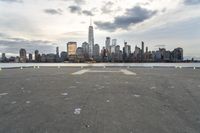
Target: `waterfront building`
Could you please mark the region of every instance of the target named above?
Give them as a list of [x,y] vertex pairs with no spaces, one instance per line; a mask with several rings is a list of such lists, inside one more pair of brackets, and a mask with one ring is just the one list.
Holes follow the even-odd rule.
[[24,49],[20,49],[19,53],[20,57],[19,55],[20,59],[21,64],[22,63],[26,63],[27,58],[26,54],[26,50]]
[[4,62],[6,62],[7,61],[6,54],[4,53],[2,53],[1,61]]
[[95,44],[94,49],[94,59],[99,61],[100,47],[98,44]]
[[35,50],[35,62],[40,62],[40,55],[38,50]]
[[83,49],[82,47],[78,47],[76,51],[76,57],[77,55],[76,61],[79,62],[84,62],[84,58]]
[[94,46],[94,33],[92,23],[91,21],[89,28],[88,37],[89,51],[89,57],[92,58],[93,58]]
[[63,52],[65,51],[61,52],[60,57],[61,55],[61,60],[62,62],[67,61],[68,56],[67,58],[67,52]]
[[183,61],[183,49],[181,48],[175,48],[172,53],[172,59],[174,62],[178,62]]
[[77,42],[68,42],[67,45],[67,50],[69,61],[70,61],[74,62],[76,58]]
[[33,57],[31,53],[29,53],[29,62],[32,62],[33,61]]
[[47,55],[43,54],[41,56],[41,62],[44,62],[42,63],[47,62],[46,56]]
[[83,42],[85,43],[82,43],[83,53],[84,55],[84,57],[87,61],[89,58],[89,44],[87,42]]

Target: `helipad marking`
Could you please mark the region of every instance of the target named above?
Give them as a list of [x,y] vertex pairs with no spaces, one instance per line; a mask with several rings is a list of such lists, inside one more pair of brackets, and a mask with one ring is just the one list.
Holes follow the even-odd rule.
[[125,69],[121,69],[121,73],[122,72],[126,75],[136,75],[136,73],[129,71]]
[[81,75],[88,72],[89,73],[122,73],[126,75],[137,75],[137,74],[133,72],[126,69],[122,69],[119,71],[114,71],[106,70],[108,71],[104,70],[95,70],[86,69],[82,70],[72,73],[72,75]]
[[82,70],[72,73],[72,75],[81,75],[89,71],[89,69],[85,69],[83,70]]

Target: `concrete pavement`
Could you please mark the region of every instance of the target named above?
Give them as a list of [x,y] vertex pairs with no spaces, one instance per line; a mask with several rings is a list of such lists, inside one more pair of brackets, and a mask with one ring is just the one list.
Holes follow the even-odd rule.
[[[21,69],[3,69],[0,73],[0,133],[200,133],[200,71],[188,68],[181,69],[169,68],[104,68],[88,68],[90,72],[79,75],[72,74],[86,69],[74,68],[59,68],[41,67],[38,69],[29,68]],[[133,75],[124,74],[121,70],[136,73]]]

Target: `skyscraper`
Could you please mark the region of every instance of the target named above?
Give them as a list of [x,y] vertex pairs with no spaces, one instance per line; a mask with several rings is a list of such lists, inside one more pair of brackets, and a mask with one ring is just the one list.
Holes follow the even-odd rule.
[[88,38],[89,50],[89,57],[92,58],[93,56],[94,49],[93,51],[94,47],[94,33],[92,24],[92,20],[90,23],[89,30]]
[[142,40],[142,53],[141,51],[142,62],[144,59],[144,42]]
[[110,37],[106,37],[105,46],[107,51],[108,50],[110,49],[111,38]]
[[59,59],[59,47],[56,47],[56,55]]
[[26,50],[24,49],[20,49],[20,53],[19,51],[20,55],[20,62],[25,63],[27,58],[26,55]]

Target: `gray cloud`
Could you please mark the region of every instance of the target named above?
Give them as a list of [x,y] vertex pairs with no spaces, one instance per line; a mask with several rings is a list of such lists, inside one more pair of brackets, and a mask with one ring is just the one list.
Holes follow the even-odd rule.
[[101,9],[102,13],[107,14],[105,13],[109,13],[113,11],[112,8],[114,4],[113,2],[109,1],[105,3]]
[[137,6],[130,9],[127,9],[124,15],[115,17],[113,22],[106,22],[96,21],[94,22],[98,29],[109,31],[114,31],[118,29],[127,29],[132,25],[134,25],[142,22],[150,18],[156,14],[157,12],[158,11],[153,11],[145,9],[146,8],[142,8],[139,6]]
[[67,7],[69,8],[71,13],[76,13],[81,14],[81,10],[83,10],[78,6],[75,5]]
[[48,14],[55,15],[62,15],[62,10],[60,9],[45,9],[44,12]]
[[0,2],[4,2],[15,3],[13,2],[21,3],[24,1],[22,0],[0,0]]
[[200,0],[184,0],[184,4],[189,5],[191,5],[200,4]]
[[94,16],[94,13],[93,15],[92,11],[87,10],[83,10],[82,13],[87,16]]
[[37,49],[38,50],[42,53],[47,53],[54,52],[55,47],[53,46],[54,44],[53,42],[41,40],[28,40],[20,38],[8,38],[6,39],[0,39],[0,51],[3,52],[9,53],[18,54],[20,49],[23,48],[27,50],[27,53],[33,52]]
[[88,16],[93,16],[95,15],[91,12],[93,11],[86,10],[82,10],[81,7],[80,7],[76,5],[73,5],[68,7],[71,13],[76,13],[80,15],[82,14]]

